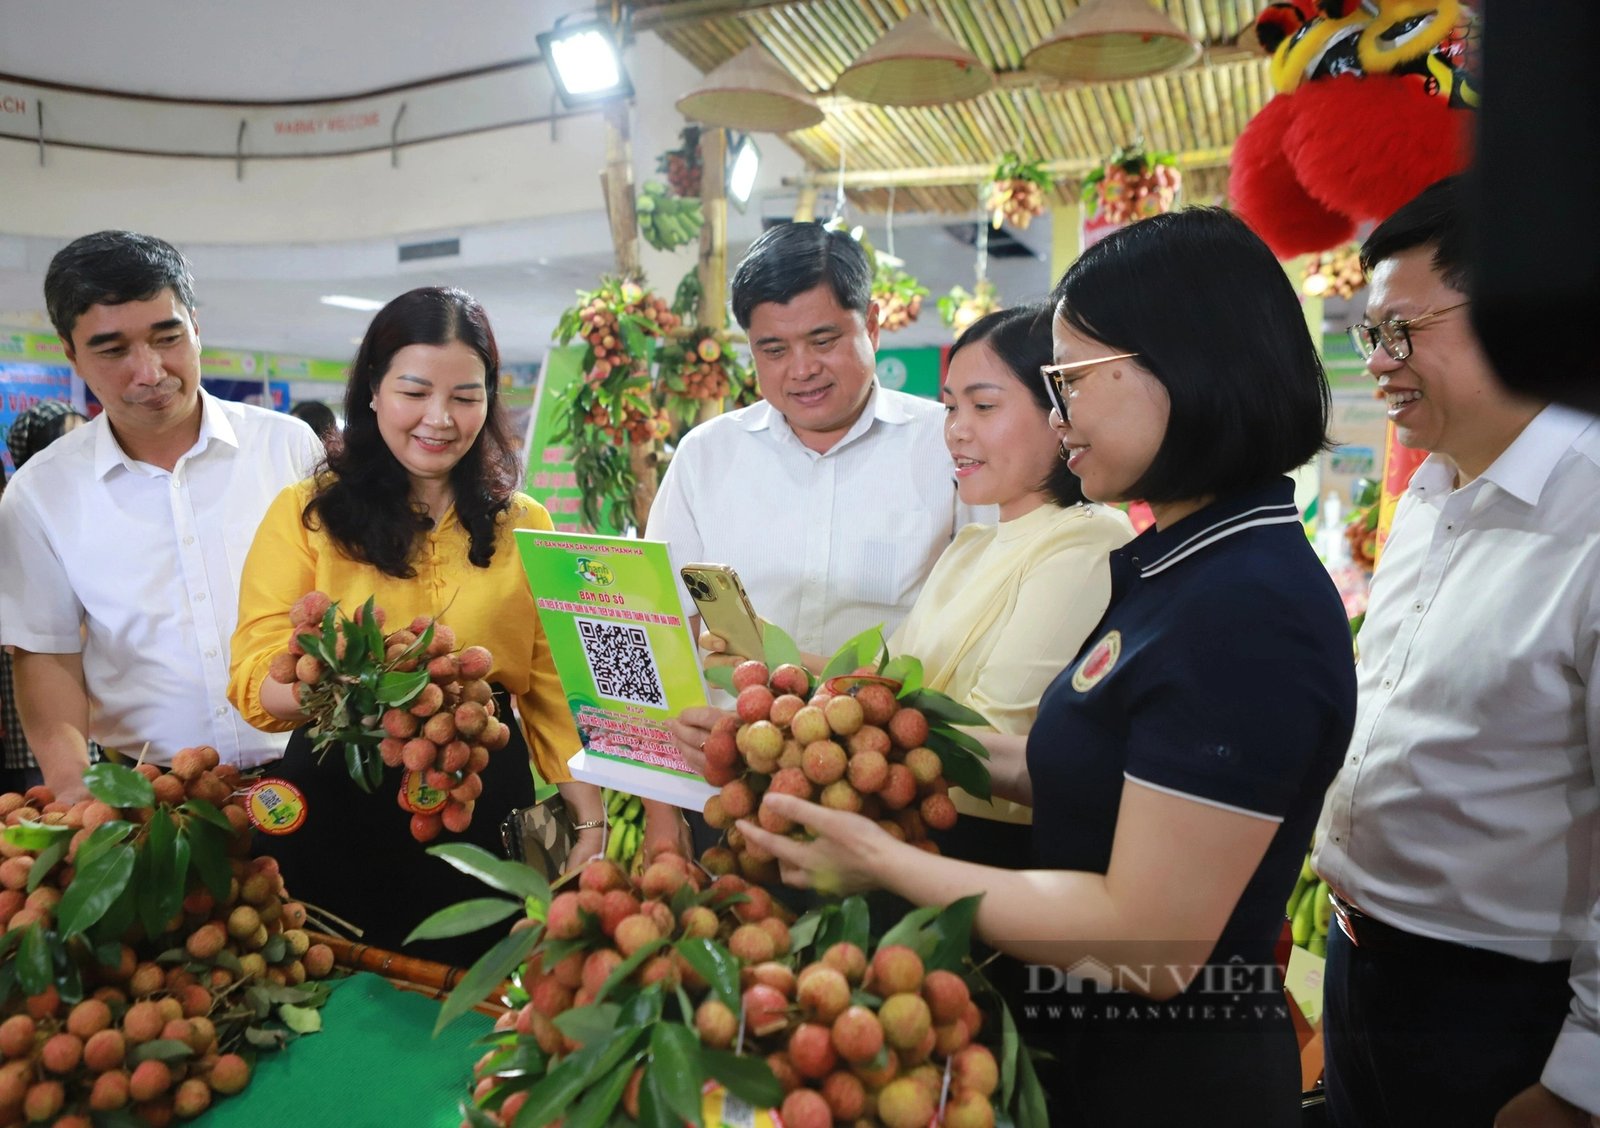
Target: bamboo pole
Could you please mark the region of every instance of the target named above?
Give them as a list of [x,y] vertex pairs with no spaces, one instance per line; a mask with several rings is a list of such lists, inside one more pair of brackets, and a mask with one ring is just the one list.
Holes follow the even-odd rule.
[[[991,164],[942,165],[941,166],[846,170],[843,180],[847,189],[898,188],[927,188],[976,183],[990,174],[993,168]],[[1231,146],[1176,154],[1176,161],[1181,170],[1226,166],[1231,154]],[[1047,161],[1042,164],[1044,171],[1055,177],[1068,179],[1079,178],[1096,168],[1103,159],[1102,155],[1091,158]],[[785,186],[802,187],[807,184],[831,185],[837,182],[837,173],[818,169],[800,178],[785,178]]]
[[[623,279],[637,282],[642,279],[638,228],[633,185],[631,148],[626,103],[619,100],[609,106],[606,113],[606,167],[602,178],[618,273]],[[657,443],[653,441],[627,444],[630,469],[634,477],[631,505],[635,526],[643,530],[657,490]]]
[[[700,138],[702,173],[701,202],[704,221],[701,231],[697,271],[701,289],[696,318],[702,327],[721,330],[727,328],[727,199],[726,195],[727,131],[721,128],[702,130]],[[722,400],[708,399],[700,403],[698,421],[704,422],[722,412]]]

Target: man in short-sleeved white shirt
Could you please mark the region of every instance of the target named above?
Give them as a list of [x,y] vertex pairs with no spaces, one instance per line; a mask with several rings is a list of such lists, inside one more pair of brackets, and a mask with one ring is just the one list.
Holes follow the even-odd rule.
[[88,738],[119,754],[163,765],[182,747],[211,744],[227,763],[249,768],[281,756],[285,736],[257,732],[227,702],[228,646],[236,622],[240,569],[265,508],[281,489],[311,472],[322,453],[321,441],[302,421],[260,408],[218,400],[201,390],[192,278],[181,254],[157,238],[110,230],[76,240],[53,258],[45,283],[46,304],[71,363],[105,409],[93,422],[63,437],[17,472],[0,503],[0,641],[15,651],[17,698],[27,736],[48,784],[63,801],[82,797]]
[[748,333],[763,402],[711,420],[688,432],[678,447],[651,511],[645,536],[667,541],[676,563],[715,562],[734,566],[758,614],[791,633],[804,651],[829,654],[852,635],[881,623],[888,635],[908,612],[927,574],[959,528],[978,516],[957,501],[951,459],[942,438],[943,405],[881,387],[873,376],[879,313],[870,298],[871,273],[859,244],[846,234],[808,223],[776,226],[758,239],[736,271],[731,291],[735,317]]
[[[763,402],[706,422],[684,436],[668,469],[647,522],[646,538],[668,542],[675,563],[708,562],[734,566],[758,614],[789,632],[804,651],[829,655],[855,633],[881,624],[886,637],[908,613],[928,573],[960,527],[989,514],[958,503],[951,458],[943,441],[943,405],[881,387],[874,376],[879,312],[871,297],[871,271],[861,246],[846,234],[810,222],[775,226],[755,241],[735,272],[731,287],[734,316],[748,336]],[[651,836],[654,840],[661,820],[652,806]]]
[[1431,186],[1375,229],[1361,252],[1371,271],[1367,322],[1355,330],[1402,444],[1430,452],[1400,502],[1359,639],[1358,712],[1350,749],[1324,803],[1313,865],[1333,889],[1340,926],[1329,938],[1324,1017],[1329,1118],[1336,1128],[1439,1125],[1600,1126],[1600,419],[1514,395],[1499,382],[1471,327],[1465,276],[1466,212],[1456,180]]

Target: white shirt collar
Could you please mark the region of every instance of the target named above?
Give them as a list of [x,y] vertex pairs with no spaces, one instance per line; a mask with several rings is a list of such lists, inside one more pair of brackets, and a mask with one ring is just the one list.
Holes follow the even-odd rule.
[[[1557,463],[1580,434],[1596,421],[1593,416],[1551,403],[1540,411],[1491,465],[1479,476],[1530,506],[1535,506]],[[1418,468],[1411,481],[1411,490],[1431,499],[1448,495],[1454,487],[1458,472],[1456,464],[1446,455],[1435,453],[1429,455]]]
[[[861,436],[877,421],[890,425],[901,425],[912,421],[914,417],[904,403],[895,398],[881,394],[881,387],[874,377],[868,400],[859,416],[843,436],[826,453],[844,448]],[[768,430],[787,435],[796,442],[800,442],[785,417],[766,400],[747,409],[740,420],[741,426],[748,432]]]
[[[198,392],[202,413],[200,427],[196,443],[182,458],[187,458],[201,451],[214,439],[236,448],[240,445],[235,428],[222,401],[200,388]],[[117,441],[112,431],[109,418],[103,413],[97,421],[102,425],[95,441],[94,468],[96,479],[102,479],[115,467],[120,466],[137,473],[146,473],[135,460],[130,457]]]

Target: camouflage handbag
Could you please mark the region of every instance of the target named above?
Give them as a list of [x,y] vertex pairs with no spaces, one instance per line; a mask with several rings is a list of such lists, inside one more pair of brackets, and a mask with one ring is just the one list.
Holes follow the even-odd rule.
[[502,842],[507,857],[525,863],[552,880],[563,872],[577,836],[573,820],[563,798],[556,792],[530,806],[514,811],[505,818],[501,825]]

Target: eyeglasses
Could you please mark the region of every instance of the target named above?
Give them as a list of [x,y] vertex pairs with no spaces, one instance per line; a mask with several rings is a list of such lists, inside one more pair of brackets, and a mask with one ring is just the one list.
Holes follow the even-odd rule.
[[1064,422],[1068,417],[1067,401],[1069,397],[1068,383],[1064,378],[1065,374],[1110,361],[1136,358],[1139,353],[1121,353],[1059,364],[1041,365],[1040,372],[1048,397],[1053,408]]
[[1355,347],[1364,360],[1371,358],[1380,346],[1394,361],[1404,361],[1411,355],[1412,347],[1409,329],[1428,320],[1464,307],[1470,302],[1462,302],[1438,310],[1430,311],[1410,319],[1391,318],[1372,325],[1360,323],[1350,326],[1349,333]]

